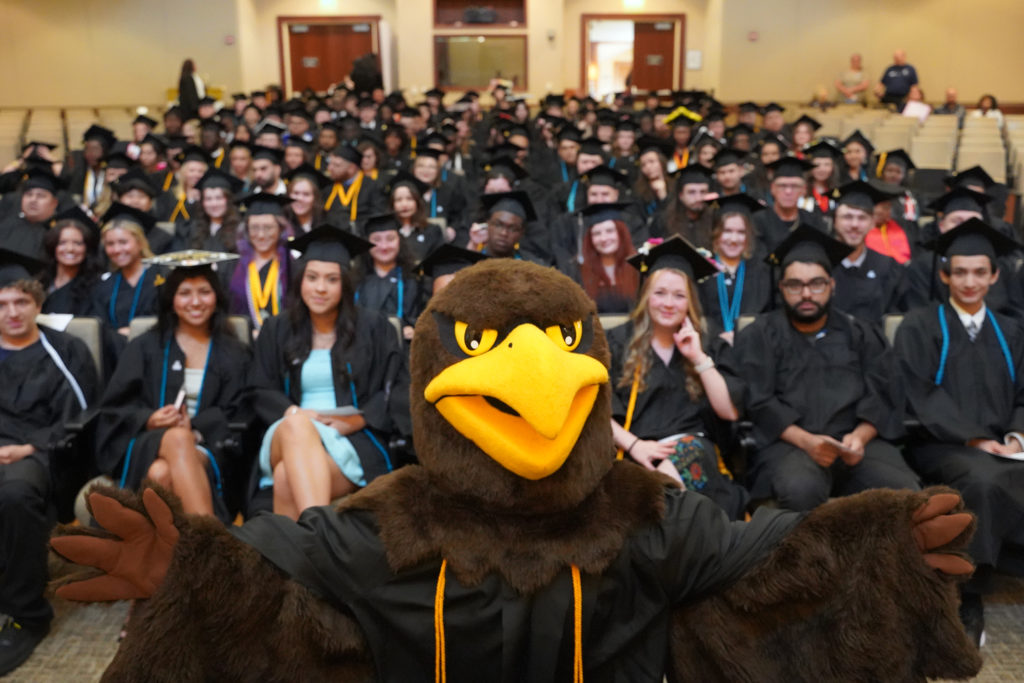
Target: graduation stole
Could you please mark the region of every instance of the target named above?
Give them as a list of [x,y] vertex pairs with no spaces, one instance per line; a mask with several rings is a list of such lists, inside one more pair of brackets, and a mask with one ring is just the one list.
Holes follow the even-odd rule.
[[682,154],[676,153],[673,154],[673,161],[675,162],[677,169],[685,168],[688,164],[690,155],[690,151],[687,147]]
[[265,284],[261,287],[260,283],[259,270],[254,262],[250,262],[248,269],[248,296],[250,308],[253,314],[252,318],[257,327],[261,326],[263,317],[259,312],[269,308],[272,315],[277,315],[279,311],[279,298],[277,285],[279,278],[279,263],[276,256],[272,261]]
[[350,221],[355,222],[357,213],[358,194],[365,174],[360,170],[349,188],[346,190],[342,183],[335,182],[332,191],[324,207],[324,211],[329,211],[335,199],[338,199],[342,206],[350,208]]
[[[435,683],[447,683],[446,670],[446,652],[444,626],[444,597],[446,577],[447,560],[443,558],[436,585],[434,609],[435,651]],[[582,594],[580,572],[578,567],[573,563],[571,570],[573,593],[574,655],[572,683],[583,683],[582,644]]]
[[167,171],[162,188],[165,192],[169,190],[172,184],[174,179],[174,175],[172,171]]
[[190,216],[186,208],[187,193],[183,188],[179,188],[178,200],[174,210],[169,218],[169,222],[175,222],[176,218],[180,215],[186,220],[190,220]]

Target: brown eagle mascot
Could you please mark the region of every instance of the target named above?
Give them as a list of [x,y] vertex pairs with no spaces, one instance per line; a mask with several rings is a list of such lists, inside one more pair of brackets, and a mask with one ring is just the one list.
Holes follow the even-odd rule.
[[174,497],[153,487],[137,495],[105,488],[89,495],[92,512],[105,531],[62,527],[52,540],[56,553],[77,565],[56,593],[77,601],[148,598],[105,675],[104,681],[553,681],[753,681],[922,681],[927,677],[962,678],[977,673],[981,660],[958,621],[956,581],[972,571],[962,551],[974,523],[954,493],[875,491],[829,503],[809,514],[761,511],[747,523],[730,523],[710,500],[669,486],[667,479],[628,462],[615,462],[610,428],[609,352],[592,303],[578,286],[553,270],[513,260],[491,260],[461,271],[419,317],[411,352],[413,434],[420,463],[384,476],[336,506],[310,509],[296,523],[277,515],[258,516],[238,529],[226,530],[216,520],[183,515]]

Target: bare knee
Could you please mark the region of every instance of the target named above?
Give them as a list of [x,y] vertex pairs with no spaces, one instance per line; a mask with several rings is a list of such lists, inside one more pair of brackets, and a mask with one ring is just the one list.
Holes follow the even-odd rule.
[[315,429],[310,418],[302,412],[297,413],[285,416],[278,425],[274,437],[276,439],[287,439],[310,434],[311,432],[315,433]]
[[161,440],[161,454],[168,453],[184,453],[194,450],[195,440],[193,434],[188,430],[183,427],[171,427],[166,430]]
[[150,465],[147,471],[147,477],[159,485],[169,489],[172,488],[172,480],[170,468],[166,460],[159,458]]

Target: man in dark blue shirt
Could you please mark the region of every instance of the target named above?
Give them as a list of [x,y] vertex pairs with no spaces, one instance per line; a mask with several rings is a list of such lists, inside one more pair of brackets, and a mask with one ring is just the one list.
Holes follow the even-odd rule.
[[901,108],[912,86],[918,84],[918,78],[915,68],[907,63],[905,50],[899,49],[894,52],[893,58],[894,63],[885,70],[880,83],[876,86],[875,91],[883,103],[896,105]]

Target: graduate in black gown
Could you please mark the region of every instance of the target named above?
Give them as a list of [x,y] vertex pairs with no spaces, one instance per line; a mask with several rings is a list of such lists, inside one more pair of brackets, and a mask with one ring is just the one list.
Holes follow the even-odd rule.
[[[1003,273],[997,270],[998,258],[1022,246],[974,218],[941,236],[936,249],[945,256],[940,274],[950,293],[949,301],[925,306],[908,313],[896,335],[895,348],[907,394],[909,415],[921,423],[908,448],[910,461],[927,482],[949,485],[959,490],[968,508],[977,515],[977,527],[968,552],[977,566],[975,578],[964,587],[961,615],[969,634],[978,642],[984,627],[981,595],[990,589],[991,571],[999,566],[1019,573],[1021,550],[1024,546],[1024,462],[1019,461],[1024,447],[1024,330],[1016,321],[993,310],[986,300],[990,285]],[[1016,549],[1017,564],[1008,561]]]
[[770,270],[762,260],[752,258],[756,245],[752,216],[765,207],[745,193],[718,198],[716,202],[715,222],[711,232],[712,256],[721,272],[702,281],[698,288],[703,313],[707,322],[707,334],[721,338],[729,344],[733,343],[739,317],[756,315],[768,310],[772,302],[773,285]]
[[661,471],[691,490],[709,496],[734,519],[742,518],[748,498],[743,490],[720,475],[715,446],[711,438],[717,431],[717,420],[733,421],[739,416],[728,386],[702,345],[696,282],[717,273],[713,265],[678,236],[630,259],[630,264],[646,276],[628,323],[608,331],[608,341],[612,359],[610,378],[612,385],[612,428],[614,440],[621,453],[650,469]]
[[487,256],[477,251],[471,251],[448,243],[439,247],[416,265],[414,269],[419,279],[419,290],[421,294],[421,310],[426,306],[431,297],[440,291],[451,282],[457,272],[480,261],[485,260]]
[[49,229],[44,240],[44,247],[48,258],[41,281],[48,293],[42,309],[44,313],[60,313],[78,316],[98,316],[93,305],[92,290],[98,281],[101,270],[99,259],[99,227],[83,210],[76,206],[56,214],[54,227]]
[[711,245],[710,237],[713,220],[713,211],[709,208],[708,195],[710,190],[711,176],[710,170],[704,166],[696,163],[673,172],[669,194],[662,212],[655,215],[652,219],[649,231],[652,237],[668,238],[674,235],[679,235],[699,248],[710,249]]
[[51,219],[58,209],[58,194],[63,186],[61,181],[48,170],[37,167],[29,168],[21,185],[20,211],[5,218],[0,224],[0,244],[9,249],[40,260],[44,259],[43,239]]
[[369,217],[362,228],[372,246],[368,252],[360,256],[360,276],[354,299],[361,308],[400,318],[404,339],[411,339],[416,318],[419,312],[419,295],[412,257],[408,247],[400,235],[400,225],[393,212]]
[[369,242],[326,224],[294,240],[291,246],[304,254],[295,267],[288,307],[282,314],[269,319],[255,345],[255,358],[249,377],[249,393],[257,416],[268,427],[259,454],[259,480],[249,511],[273,508],[275,512],[296,518],[301,511],[362,487],[395,466],[387,446],[392,433],[408,436],[411,426],[408,411],[408,372],[395,330],[383,315],[356,306],[349,271],[352,256],[369,250]]
[[158,269],[148,267],[142,260],[153,256],[145,235],[147,225],[151,225],[155,220],[151,215],[115,202],[101,220],[101,239],[106,256],[112,270],[102,275],[92,291],[92,309],[103,322],[103,368],[107,375],[113,372],[119,355],[126,345],[130,323],[135,317],[155,315],[157,308],[157,291]]
[[[928,305],[933,301],[942,301],[948,297],[948,286],[941,278],[942,256],[933,250],[923,250],[912,258],[907,267],[907,309]],[[987,195],[962,187],[957,187],[928,204],[937,214],[938,237],[973,218],[984,220],[986,206],[991,200]],[[1021,318],[1024,302],[1016,300],[1012,285],[1020,269],[1019,250],[1012,250],[996,257],[1001,275],[989,288],[986,300],[988,307],[1007,315]]]
[[288,196],[258,193],[240,199],[239,203],[245,210],[245,218],[240,230],[239,249],[240,259],[234,266],[229,285],[229,309],[232,314],[244,315],[248,317],[253,327],[254,335],[258,335],[266,319],[281,312],[283,308],[289,280],[291,256],[287,247],[287,241],[291,235],[291,228],[283,216],[283,210],[289,201]]
[[873,214],[874,204],[891,200],[893,196],[865,182],[853,180],[839,188],[833,228],[837,238],[854,250],[831,271],[836,286],[832,304],[839,310],[869,322],[880,322],[885,315],[903,313],[906,309],[906,269],[890,257],[868,248],[864,241],[874,225]]
[[400,233],[403,241],[415,260],[420,260],[446,241],[444,233],[439,226],[429,220],[428,208],[423,195],[430,190],[429,186],[408,172],[400,169],[386,185],[389,209],[394,214],[400,225]]
[[[143,212],[157,216],[156,201],[161,193],[154,184],[153,177],[144,173],[138,166],[129,169],[115,181],[111,183],[111,194],[115,201]],[[172,231],[166,230],[154,223],[145,225],[146,231],[146,236],[151,251],[155,254],[161,254],[171,250],[175,237]]]
[[182,225],[178,233],[179,249],[192,249],[228,253],[237,253],[238,233],[241,219],[234,199],[241,193],[244,183],[224,170],[211,167],[196,185],[202,197],[194,208],[190,221]]
[[635,269],[630,266],[627,259],[635,253],[625,216],[629,203],[589,204],[579,212],[584,229],[579,259],[565,258],[556,259],[556,268],[573,278],[595,302],[599,314],[628,314],[633,310],[639,283],[639,278]]
[[53,457],[52,450],[64,432],[64,425],[93,404],[98,384],[95,365],[84,342],[67,334],[38,326],[35,321],[44,297],[43,287],[28,273],[40,270],[42,263],[0,247],[0,331],[0,421],[0,568],[0,612],[4,615],[0,640],[0,677],[20,666],[47,632],[54,613],[44,595],[47,578],[47,538],[53,522],[52,511],[55,480],[58,484],[65,474]]
[[767,164],[766,168],[771,174],[768,192],[771,198],[769,210],[760,212],[754,216],[754,224],[758,240],[758,252],[754,254],[759,258],[774,250],[790,233],[799,224],[806,224],[824,231],[825,226],[814,214],[799,208],[799,202],[806,195],[807,189],[806,173],[812,167],[809,162],[791,157],[784,157],[774,162]]
[[528,223],[535,220],[537,216],[534,206],[528,194],[520,189],[514,191],[485,194],[481,199],[486,220],[486,240],[482,245],[474,240],[479,239],[475,234],[471,234],[471,244],[479,247],[480,252],[487,256],[497,258],[511,258],[519,260],[526,260],[543,265],[549,265],[545,259],[528,251],[520,246]]
[[761,316],[736,336],[735,353],[730,356],[727,371],[743,380],[746,388],[746,410],[753,422],[757,449],[751,463],[749,487],[754,500],[775,497],[781,507],[808,511],[836,495],[846,495],[877,487],[918,489],[917,478],[904,462],[898,450],[885,440],[902,435],[902,398],[899,385],[893,382],[896,363],[883,335],[874,327],[830,306],[834,285],[829,274],[851,249],[810,226],[801,226],[770,255],[781,269],[780,289],[785,307]]
[[227,524],[233,519],[225,498],[230,494],[239,474],[249,475],[243,463],[230,462],[224,443],[230,436],[229,423],[243,418],[246,412],[243,397],[251,354],[246,344],[236,338],[228,322],[227,297],[212,264],[236,258],[223,253],[197,259],[186,252],[176,252],[150,260],[153,268],[171,267],[159,289],[158,324],[128,344],[103,395],[96,436],[97,466],[122,487],[136,489],[147,477],[176,492],[186,513],[215,515]]
[[323,190],[325,196],[324,207],[326,221],[331,224],[353,232],[358,219],[384,211],[384,203],[379,184],[361,170],[362,156],[354,146],[342,143],[338,145],[329,155],[327,165],[327,175],[332,179],[332,186]]

